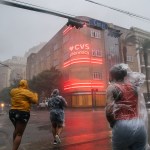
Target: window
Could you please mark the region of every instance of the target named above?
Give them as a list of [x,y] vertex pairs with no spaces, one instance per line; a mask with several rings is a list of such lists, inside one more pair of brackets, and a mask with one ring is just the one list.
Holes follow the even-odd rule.
[[68,52],[64,54],[64,61],[65,61],[70,58],[69,53]]
[[58,43],[57,45],[56,43],[54,46],[54,51],[58,49],[59,47]]
[[70,37],[70,36],[67,35],[63,37],[63,43],[65,43],[69,41]]
[[69,72],[64,72],[63,76],[64,80],[65,81],[69,80]]
[[133,56],[127,56],[127,61],[129,62],[133,62],[134,60]]
[[53,65],[53,66],[57,66],[59,64],[59,60],[58,59],[54,60]]
[[30,56],[33,58],[35,58],[35,55]]
[[91,37],[98,38],[100,39],[101,37],[101,32],[97,30],[91,30]]
[[144,75],[145,73],[145,67],[141,67],[141,71]]
[[100,50],[92,50],[92,56],[101,57],[102,57],[102,51]]
[[50,50],[46,51],[46,53],[47,58],[50,54]]
[[41,63],[43,61],[44,57],[42,55],[40,58]]
[[94,72],[93,75],[93,79],[96,80],[102,80],[102,73],[100,72]]

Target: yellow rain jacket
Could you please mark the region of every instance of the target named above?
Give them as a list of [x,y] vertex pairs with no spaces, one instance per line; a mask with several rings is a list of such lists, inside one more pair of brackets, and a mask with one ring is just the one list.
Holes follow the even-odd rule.
[[16,109],[22,111],[28,111],[29,113],[31,106],[31,104],[37,104],[38,102],[38,97],[37,93],[34,93],[28,89],[28,84],[26,80],[21,80],[19,84],[19,87],[17,88],[15,88],[10,91],[11,99],[11,109]]

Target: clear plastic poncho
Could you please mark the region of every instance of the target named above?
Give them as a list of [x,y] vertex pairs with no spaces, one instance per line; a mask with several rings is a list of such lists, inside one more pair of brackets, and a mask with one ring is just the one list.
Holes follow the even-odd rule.
[[[113,133],[112,138],[113,150],[117,149],[120,141],[121,145],[127,146],[127,150],[129,145],[130,148],[129,142],[130,143],[135,142],[134,140],[138,139],[141,135],[141,137],[143,141],[144,144],[144,137],[146,141],[145,145],[145,149],[147,150],[149,149],[148,138],[148,115],[147,111],[143,94],[142,87],[145,81],[145,75],[141,73],[132,71],[127,64],[118,64],[121,70],[122,69],[127,71],[127,75],[125,77],[123,82],[118,82],[114,81],[110,83],[107,89],[106,94],[107,98],[106,111],[106,116],[109,123],[112,128]],[[135,95],[134,97],[134,92],[130,92],[131,86],[135,91]],[[126,139],[120,139],[124,136],[125,137],[126,135]],[[141,131],[143,131],[146,130],[146,133]],[[129,130],[128,132],[128,128],[132,128]],[[144,135],[143,138],[142,137],[142,133]],[[131,140],[129,140],[129,137],[131,137]],[[138,149],[140,147],[138,147],[134,149]],[[132,121],[132,120],[136,120],[137,121]],[[122,149],[121,146],[119,149]],[[137,145],[134,146],[138,146],[138,143]],[[126,98],[121,98],[124,97]]]

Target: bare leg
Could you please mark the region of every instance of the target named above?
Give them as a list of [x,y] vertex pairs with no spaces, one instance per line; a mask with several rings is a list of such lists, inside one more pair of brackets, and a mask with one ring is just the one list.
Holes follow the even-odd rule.
[[57,143],[61,143],[61,141],[60,137],[63,127],[57,126],[56,129],[56,134],[55,138],[57,142]]
[[59,137],[61,135],[63,128],[64,127],[57,127],[56,129],[56,133]]
[[56,135],[56,128],[52,127],[52,132],[54,139]]
[[55,122],[51,122],[52,132],[54,140],[55,140],[55,137],[57,133],[56,126],[57,128],[57,124]]
[[13,149],[11,150],[17,150],[21,142],[22,136],[26,127],[26,123],[18,122],[16,124],[15,132],[14,130],[13,137]]
[[16,137],[16,128],[13,133],[13,143]]

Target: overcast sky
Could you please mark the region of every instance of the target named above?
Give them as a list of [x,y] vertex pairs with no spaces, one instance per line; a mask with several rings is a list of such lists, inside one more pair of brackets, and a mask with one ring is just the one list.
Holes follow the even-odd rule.
[[[0,61],[4,61],[13,57],[11,56],[24,56],[25,52],[31,48],[43,42],[47,42],[67,23],[67,19],[59,17],[26,10],[21,9],[8,6],[0,4]],[[134,26],[150,32],[150,22],[143,20],[137,19],[129,16],[101,6],[94,4],[88,2],[84,0],[20,0],[20,1],[40,6],[52,10],[66,13],[70,14],[74,16],[87,16],[99,20],[110,23],[127,28]],[[144,17],[150,18],[150,0],[92,0],[99,3],[131,12]]]

